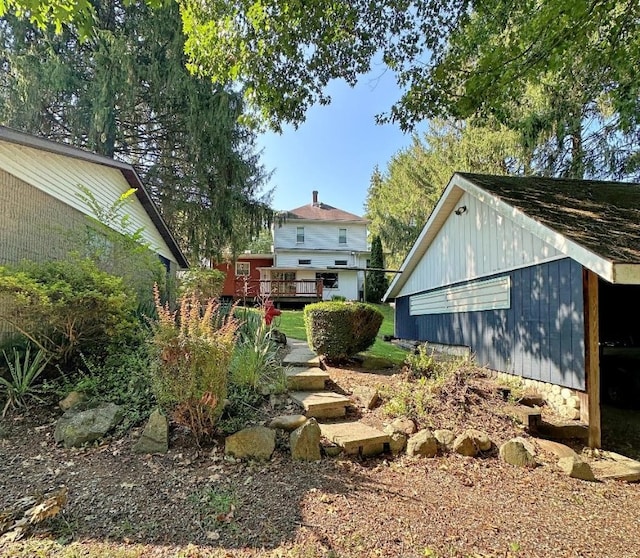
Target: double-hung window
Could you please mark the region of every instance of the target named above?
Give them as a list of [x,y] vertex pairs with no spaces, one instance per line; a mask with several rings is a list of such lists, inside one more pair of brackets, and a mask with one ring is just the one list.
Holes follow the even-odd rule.
[[304,227],[300,226],[298,227],[297,228],[297,233],[296,242],[299,243],[304,243],[305,241],[305,236]]
[[347,244],[347,229],[345,228],[340,228],[339,231],[339,239],[338,237],[339,244]]

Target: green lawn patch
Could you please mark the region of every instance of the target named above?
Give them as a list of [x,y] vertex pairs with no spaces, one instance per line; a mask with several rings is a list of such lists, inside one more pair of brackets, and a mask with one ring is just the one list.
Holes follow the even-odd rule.
[[[407,351],[396,346],[391,343],[383,341],[383,335],[394,335],[394,309],[387,304],[377,304],[376,307],[384,314],[384,319],[377,336],[374,345],[369,349],[361,354],[361,356],[379,358],[388,360],[397,365],[401,364],[406,359]],[[303,314],[302,310],[283,310],[281,316],[276,319],[276,327],[290,338],[306,340],[306,330],[304,325]]]

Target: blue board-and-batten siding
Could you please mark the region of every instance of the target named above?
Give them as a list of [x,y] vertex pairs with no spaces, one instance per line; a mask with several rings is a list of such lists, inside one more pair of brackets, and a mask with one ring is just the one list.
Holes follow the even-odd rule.
[[510,309],[411,316],[409,312],[409,295],[396,299],[396,337],[447,344],[470,346],[476,357],[477,363],[493,369],[585,391],[584,311],[582,266],[573,260],[567,258],[499,274],[495,277],[509,275],[511,279],[511,305]]

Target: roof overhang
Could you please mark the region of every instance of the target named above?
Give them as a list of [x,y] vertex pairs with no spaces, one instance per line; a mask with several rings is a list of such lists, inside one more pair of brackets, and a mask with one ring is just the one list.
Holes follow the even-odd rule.
[[517,225],[536,236],[556,249],[567,257],[571,258],[609,282],[623,284],[640,284],[640,264],[616,263],[606,259],[527,215],[522,211],[506,203],[496,196],[483,189],[464,177],[456,173],[452,177],[431,214],[419,236],[400,268],[402,272],[394,278],[384,296],[383,301],[396,297],[426,252],[440,230],[455,209],[461,197],[467,193],[492,208],[498,213],[509,218]]

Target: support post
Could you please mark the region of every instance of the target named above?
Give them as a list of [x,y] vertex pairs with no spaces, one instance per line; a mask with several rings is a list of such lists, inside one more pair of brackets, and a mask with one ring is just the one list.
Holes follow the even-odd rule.
[[588,412],[588,442],[590,448],[601,448],[601,420],[600,397],[599,316],[598,276],[590,270],[585,270],[585,279],[583,283],[585,288],[585,366]]

